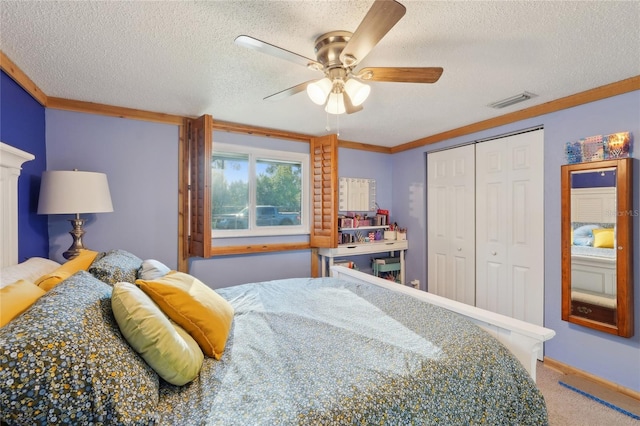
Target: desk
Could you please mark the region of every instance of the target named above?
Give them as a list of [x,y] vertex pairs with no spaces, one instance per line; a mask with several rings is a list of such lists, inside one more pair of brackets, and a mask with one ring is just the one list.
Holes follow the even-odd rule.
[[405,264],[404,253],[408,247],[408,240],[381,240],[374,242],[355,243],[349,244],[342,244],[335,248],[319,248],[318,253],[320,257],[322,277],[327,276],[327,259],[330,268],[334,262],[334,258],[367,254],[380,253],[388,253],[392,256],[398,250],[400,259],[400,282],[405,285]]

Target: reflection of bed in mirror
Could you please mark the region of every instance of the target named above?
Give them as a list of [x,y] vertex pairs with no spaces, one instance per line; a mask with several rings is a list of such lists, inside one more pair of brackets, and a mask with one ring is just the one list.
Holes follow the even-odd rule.
[[572,289],[571,293],[572,305],[572,314],[607,323],[615,323],[615,314],[617,293],[616,292],[616,265],[615,250],[611,248],[600,248],[581,246],[572,246],[571,262],[572,266]]

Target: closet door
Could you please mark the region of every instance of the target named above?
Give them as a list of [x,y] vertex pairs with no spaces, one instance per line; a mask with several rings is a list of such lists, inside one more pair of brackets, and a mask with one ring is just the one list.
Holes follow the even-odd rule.
[[474,168],[475,156],[474,144],[461,147],[427,154],[428,212],[428,281],[427,290],[432,293],[471,305],[475,304],[475,172]]
[[476,147],[476,305],[481,308],[543,326],[544,282],[544,220],[543,130],[539,130],[480,143]]

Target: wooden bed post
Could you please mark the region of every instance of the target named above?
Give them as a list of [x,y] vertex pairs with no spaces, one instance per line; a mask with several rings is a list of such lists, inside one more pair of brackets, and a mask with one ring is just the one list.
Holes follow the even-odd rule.
[[319,275],[318,254],[318,248],[311,248],[311,267],[310,276],[316,279]]

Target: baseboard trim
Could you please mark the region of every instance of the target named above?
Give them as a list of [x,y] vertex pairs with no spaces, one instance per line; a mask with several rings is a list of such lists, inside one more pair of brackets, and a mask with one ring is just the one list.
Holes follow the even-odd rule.
[[565,374],[571,374],[595,382],[604,387],[640,401],[640,392],[620,385],[597,376],[569,365],[545,356],[543,361],[545,366]]

